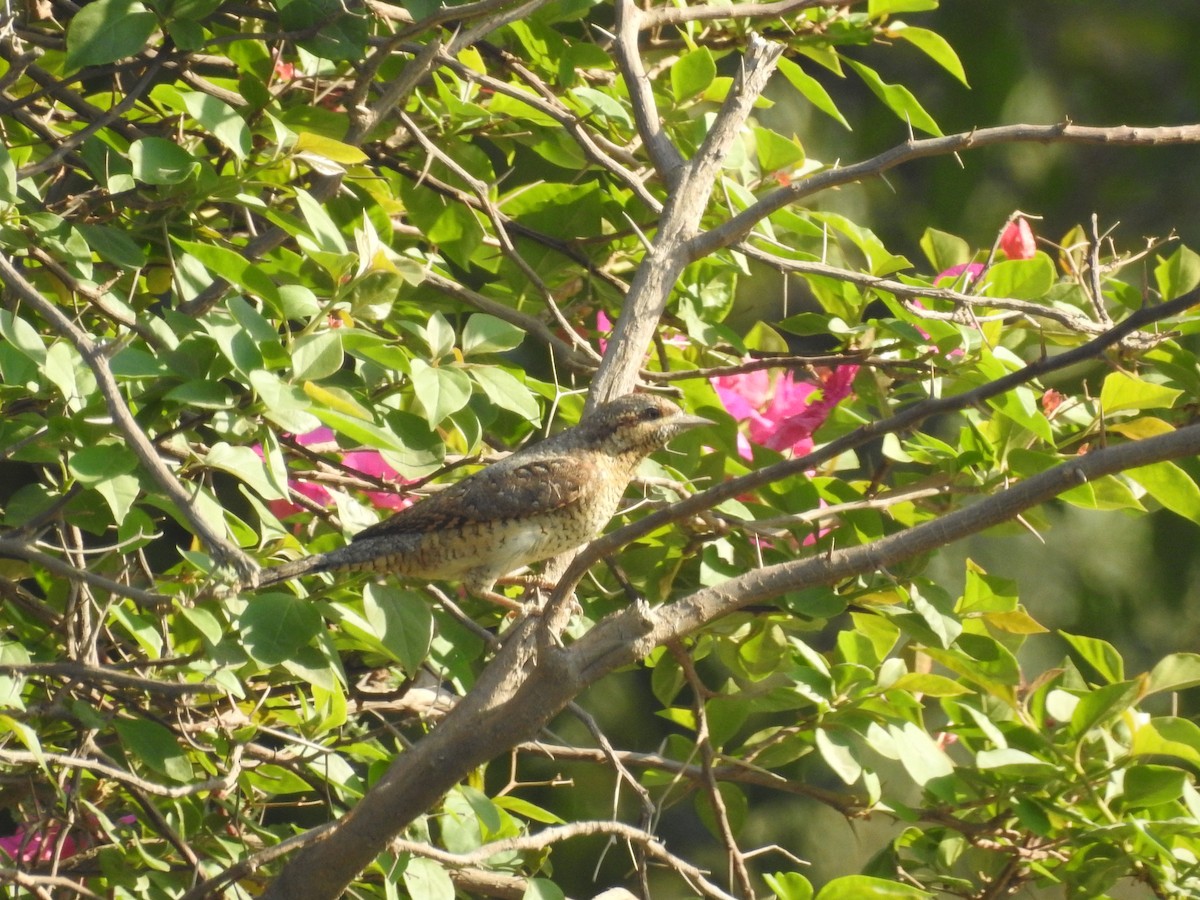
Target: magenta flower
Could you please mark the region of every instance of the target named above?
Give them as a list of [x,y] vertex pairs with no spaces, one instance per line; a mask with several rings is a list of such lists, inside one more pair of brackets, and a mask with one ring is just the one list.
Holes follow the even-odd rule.
[[[368,476],[399,484],[411,483],[385,462],[378,451],[368,450],[358,450],[344,453],[340,459],[346,467]],[[289,488],[319,505],[328,506],[332,504],[333,498],[329,491],[319,483],[298,478],[288,480]],[[411,505],[411,499],[391,492],[377,491],[366,491],[365,495],[370,503],[378,509],[399,510]],[[325,426],[295,437],[297,443],[306,446],[335,442],[334,432]],[[268,505],[274,515],[281,519],[303,511],[303,507],[288,500],[271,500]],[[261,445],[256,445],[254,449],[261,456]]]
[[611,335],[613,324],[606,314],[603,309],[598,309],[596,315],[597,342],[601,354],[606,352],[608,341],[608,336]]
[[[61,831],[61,824],[55,820],[43,825],[33,822],[20,823],[15,834],[0,838],[0,850],[14,861],[21,863],[40,863],[49,862],[53,859]],[[96,841],[86,832],[81,832],[79,841],[69,833],[63,841],[60,859],[64,860],[93,845]],[[137,822],[136,815],[126,815],[115,820],[120,824],[133,824]],[[93,818],[91,825],[96,825]]]
[[[343,454],[342,463],[348,467],[363,474],[385,481],[401,484],[408,484],[412,481],[405,478],[386,462],[378,451],[358,450]],[[364,493],[373,506],[382,509],[399,510],[411,505],[412,501],[409,497],[390,492],[370,491]]]
[[[49,862],[53,857],[60,830],[59,823],[51,823],[42,829],[27,831],[24,822],[13,835],[0,838],[0,849],[12,859],[21,863]],[[66,859],[79,851],[75,839],[68,834],[63,843],[61,858]]]
[[751,442],[780,452],[801,455],[810,452],[813,446],[812,435],[826,420],[837,405],[850,394],[859,366],[845,365],[828,370],[819,384],[794,380],[792,372],[785,372],[772,383],[769,373],[763,370],[713,378],[712,384],[726,410],[735,420],[748,422],[748,437],[739,433],[738,446],[740,455],[748,459],[752,458]]
[[944,279],[957,279],[961,276],[964,287],[967,287],[982,274],[984,267],[983,263],[963,263],[948,268],[939,273],[935,278],[935,283]]

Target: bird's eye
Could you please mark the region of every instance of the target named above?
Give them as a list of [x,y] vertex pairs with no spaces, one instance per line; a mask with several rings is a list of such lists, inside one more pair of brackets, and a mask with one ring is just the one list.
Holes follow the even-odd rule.
[[648,407],[639,412],[639,419],[643,421],[654,421],[662,418],[663,414],[662,410],[656,407]]

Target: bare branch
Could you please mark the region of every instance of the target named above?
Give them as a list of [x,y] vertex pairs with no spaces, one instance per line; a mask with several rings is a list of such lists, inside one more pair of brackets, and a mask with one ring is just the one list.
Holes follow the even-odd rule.
[[717,227],[698,235],[688,242],[689,261],[697,260],[743,239],[758,223],[774,212],[815,193],[846,184],[863,182],[906,162],[931,156],[946,155],[1000,144],[1017,143],[1061,143],[1108,144],[1126,146],[1150,146],[1200,143],[1200,124],[1146,128],[1125,126],[1107,128],[1084,126],[1064,122],[1052,125],[1019,124],[986,128],[940,137],[909,140],[866,160],[843,167],[838,166],[797,179],[787,186],[775,190]]
[[684,24],[688,22],[727,19],[778,19],[810,8],[821,7],[848,6],[847,0],[778,0],[773,2],[726,4],[707,4],[688,6],[667,6],[653,7],[644,11],[638,27],[643,31],[667,26]]
[[[754,785],[815,800],[847,816],[857,816],[867,807],[866,799],[826,789],[800,781],[786,779],[778,775],[733,760],[730,764],[714,766],[713,773],[718,779]],[[693,780],[703,779],[703,771],[700,766],[666,757],[660,754],[629,751],[614,751],[624,766],[640,769],[657,769]],[[519,752],[535,754],[552,759],[607,764],[611,764],[611,758],[605,750],[548,744],[542,741],[520,743],[516,748]]]
[[97,574],[85,568],[74,566],[23,541],[0,537],[0,556],[23,559],[36,564],[61,577],[87,584],[117,596],[128,597],[144,607],[151,608],[163,606],[171,602],[169,597],[129,586]]
[[643,64],[638,44],[638,35],[644,13],[632,0],[616,0],[616,56],[626,84],[636,127],[656,172],[666,185],[674,187],[684,162],[682,156],[666,135],[653,95],[651,83]]
[[742,897],[752,900],[755,895],[746,864],[745,856],[738,846],[729,820],[728,811],[720,791],[719,781],[714,772],[716,754],[712,745],[707,716],[706,705],[709,693],[685,648],[676,640],[667,645],[679,664],[692,691],[693,699],[693,710],[696,717],[696,731],[695,742],[700,751],[702,779],[727,856],[731,873],[739,888]]
[[450,866],[468,866],[485,862],[498,853],[538,851],[570,839],[601,834],[612,835],[645,847],[649,855],[677,872],[704,896],[720,900],[736,900],[707,879],[703,872],[683,859],[669,852],[655,835],[619,822],[601,821],[581,821],[566,825],[547,828],[536,834],[500,840],[485,844],[468,853],[455,854],[433,848],[426,844],[404,840],[392,841],[391,846],[394,851],[426,857]]
[[172,799],[177,799],[215,791],[228,790],[235,784],[240,773],[240,766],[234,764],[226,775],[175,787],[164,786],[151,782],[104,762],[65,754],[44,751],[37,753],[0,748],[0,761],[15,765],[43,765],[47,763],[85,770],[152,795]]
[[[679,275],[691,260],[690,247],[715,184],[717,171],[773,72],[783,47],[752,36],[741,66],[701,148],[681,170],[662,214],[654,240],[635,274],[606,353],[588,396],[589,406],[628,392],[635,385],[642,358]],[[632,10],[632,1],[623,5]]]
[[[901,297],[942,300],[968,307],[986,307],[1014,312],[1028,317],[1053,321],[1078,334],[1095,335],[1101,334],[1112,326],[1111,319],[1096,321],[1077,311],[1045,304],[1000,297],[987,297],[946,288],[910,284],[892,279],[841,268],[818,262],[790,260],[741,243],[738,249],[780,270],[801,275],[814,275],[851,283],[867,289],[885,292]],[[1136,349],[1147,349],[1161,342],[1162,337],[1135,332],[1125,337],[1121,344]],[[987,284],[982,277],[976,285],[981,288]]]

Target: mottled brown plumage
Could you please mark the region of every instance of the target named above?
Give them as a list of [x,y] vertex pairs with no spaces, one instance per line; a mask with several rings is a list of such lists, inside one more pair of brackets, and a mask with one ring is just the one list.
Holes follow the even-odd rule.
[[709,422],[682,412],[674,403],[649,395],[635,393],[601,405],[576,426],[542,442],[532,444],[363,531],[344,548],[266,570],[259,584],[269,585],[310,573],[333,570],[372,571],[419,579],[461,581],[471,593],[496,599],[492,591],[496,580],[523,567],[579,547],[598,535],[616,512],[624,492],[642,459],[681,432]]

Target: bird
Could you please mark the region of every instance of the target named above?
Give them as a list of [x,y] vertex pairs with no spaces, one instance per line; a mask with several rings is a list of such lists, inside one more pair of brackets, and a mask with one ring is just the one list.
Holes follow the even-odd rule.
[[635,392],[598,405],[575,426],[523,448],[354,535],[344,548],[268,568],[260,574],[259,586],[268,586],[310,574],[332,571],[372,572],[428,581],[458,581],[472,595],[520,610],[522,605],[494,591],[496,581],[527,566],[578,548],[598,535],[616,513],[621,500],[641,461],[684,432],[713,422],[685,412],[666,398]]

